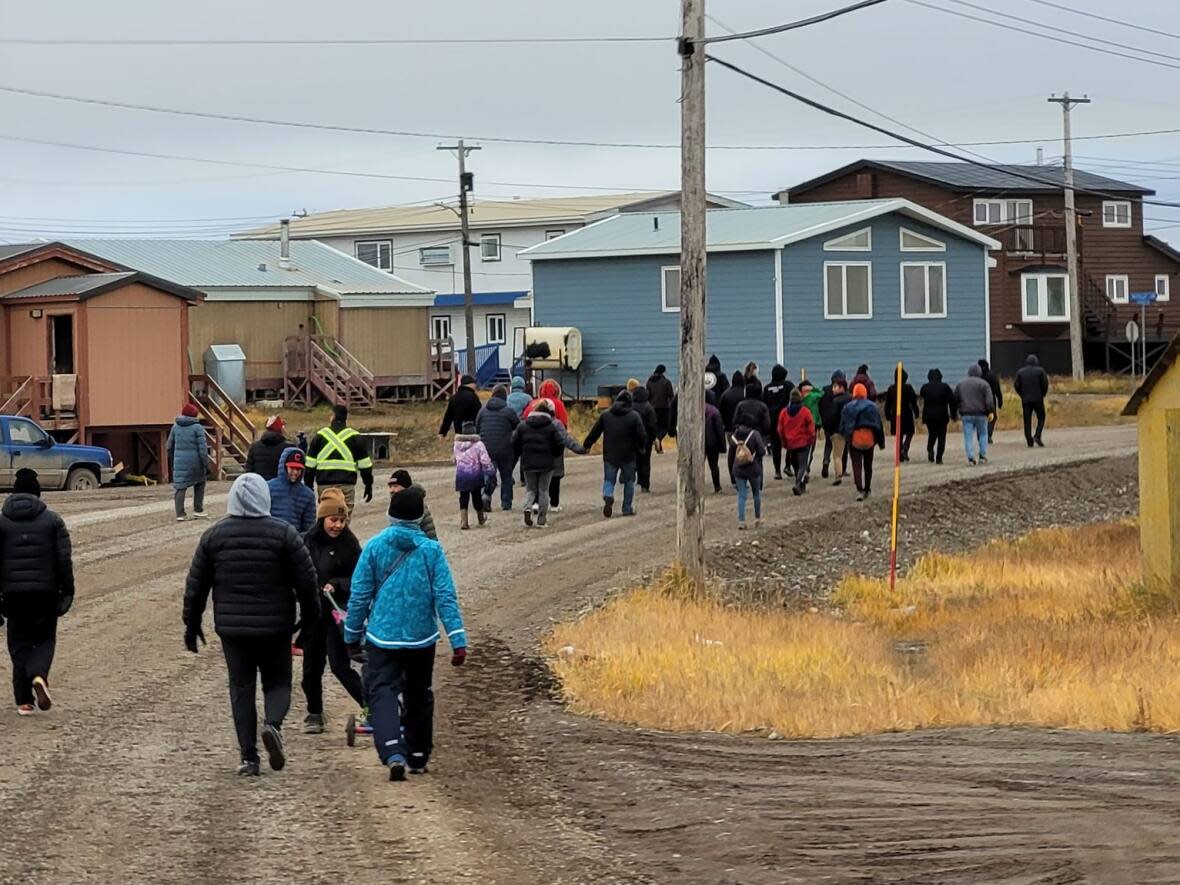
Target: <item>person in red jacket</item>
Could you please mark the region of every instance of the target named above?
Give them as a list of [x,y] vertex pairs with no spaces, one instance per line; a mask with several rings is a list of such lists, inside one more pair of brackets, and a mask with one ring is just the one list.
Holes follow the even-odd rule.
[[777,430],[780,439],[788,452],[789,462],[794,472],[793,494],[799,496],[806,491],[808,464],[811,450],[817,439],[815,422],[810,409],[805,406],[800,391],[796,389],[791,391],[788,405],[779,415]]

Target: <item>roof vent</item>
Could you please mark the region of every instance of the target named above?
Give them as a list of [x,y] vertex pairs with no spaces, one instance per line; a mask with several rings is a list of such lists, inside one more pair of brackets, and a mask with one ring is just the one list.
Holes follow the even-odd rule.
[[266,272],[268,268],[267,267],[266,263],[259,263],[258,266],[258,270],[264,272]]

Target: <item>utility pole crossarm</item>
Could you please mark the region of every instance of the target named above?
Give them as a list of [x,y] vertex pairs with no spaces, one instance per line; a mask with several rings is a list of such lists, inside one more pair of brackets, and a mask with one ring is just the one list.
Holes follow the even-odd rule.
[[464,286],[464,306],[466,345],[465,349],[467,373],[475,378],[476,368],[473,291],[470,260],[470,239],[468,193],[473,190],[473,179],[467,174],[465,162],[467,155],[473,151],[482,149],[478,146],[467,146],[462,138],[456,144],[439,146],[437,150],[445,150],[457,153],[459,168],[459,212],[461,231],[461,255]]
[[1061,105],[1063,116],[1063,138],[1064,192],[1066,235],[1067,267],[1069,283],[1070,331],[1070,345],[1072,376],[1075,380],[1082,380],[1084,375],[1083,323],[1080,278],[1077,243],[1077,223],[1072,156],[1071,111],[1074,105],[1091,103],[1089,97],[1071,98],[1067,90],[1061,97],[1053,95],[1047,101]]

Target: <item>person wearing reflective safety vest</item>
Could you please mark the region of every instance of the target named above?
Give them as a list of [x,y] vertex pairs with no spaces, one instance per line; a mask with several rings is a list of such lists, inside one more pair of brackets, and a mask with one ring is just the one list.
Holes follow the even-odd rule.
[[350,514],[355,507],[355,491],[359,472],[364,488],[364,502],[372,501],[372,488],[373,484],[372,463],[366,444],[355,429],[347,427],[348,414],[346,406],[338,405],[333,408],[333,420],[329,426],[320,430],[310,444],[306,458],[305,481],[309,487],[318,487],[318,495],[326,488],[339,488],[344,495]]

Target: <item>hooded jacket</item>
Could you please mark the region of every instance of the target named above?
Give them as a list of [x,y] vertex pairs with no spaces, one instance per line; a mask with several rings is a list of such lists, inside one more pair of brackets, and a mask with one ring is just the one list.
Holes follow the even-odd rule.
[[495,467],[484,444],[477,435],[457,434],[452,449],[456,469],[455,482],[455,490],[459,492],[467,492],[482,491],[488,477],[495,473]]
[[662,372],[652,373],[646,383],[646,392],[650,400],[650,404],[653,409],[669,409],[675,392],[674,388],[670,380]]
[[1003,394],[1001,385],[998,377],[991,371],[989,362],[985,359],[981,359],[977,362],[982,371],[983,380],[987,382],[992,391],[995,404],[994,410],[998,411],[1003,406]]
[[524,471],[550,472],[554,469],[557,457],[563,450],[562,438],[554,418],[544,411],[538,411],[530,414],[516,429],[513,436],[514,452],[520,460]]
[[526,419],[536,408],[541,400],[548,399],[553,403],[555,419],[565,427],[569,427],[569,416],[565,405],[562,401],[562,390],[559,384],[551,379],[547,379],[541,383],[538,392],[538,397],[530,402],[524,413]]
[[883,449],[885,445],[885,437],[880,414],[875,403],[870,399],[860,399],[852,398],[844,407],[841,417],[840,434],[846,439],[850,441],[855,430],[865,428],[871,429],[878,447]]
[[358,643],[363,635],[368,642],[381,649],[427,648],[434,646],[441,636],[437,623],[441,620],[452,648],[466,647],[467,641],[452,575],[441,546],[424,535],[417,524],[398,521],[371,540],[364,548],[353,575],[344,632],[346,643]]
[[743,388],[745,395],[741,402],[734,409],[732,421],[734,427],[742,425],[758,431],[764,442],[769,438],[772,428],[770,412],[762,397],[762,386],[756,379],[751,379]]
[[928,383],[924,385],[919,392],[923,405],[923,422],[927,425],[943,425],[956,418],[956,406],[954,392],[943,380],[940,370],[933,369],[928,372]]
[[476,421],[483,404],[477,392],[473,389],[465,385],[459,387],[449,399],[439,430],[439,436],[446,436],[453,426],[457,434],[465,423]]
[[856,384],[864,384],[867,391],[869,400],[875,402],[878,397],[877,387],[867,372],[858,372],[853,378],[848,387],[850,391],[854,388]]
[[257,474],[243,474],[231,486],[227,510],[229,515],[205,532],[197,546],[187,578],[183,607],[183,622],[190,631],[198,630],[211,591],[215,631],[224,638],[238,639],[290,637],[296,627],[296,603],[304,626],[319,623],[320,605],[316,569],[300,534],[289,524],[271,517],[268,484]]
[[760,482],[763,476],[763,459],[766,453],[766,444],[764,438],[758,430],[739,423],[735,428],[731,440],[734,452],[743,442],[755,457],[749,464],[741,464],[734,462],[734,478]]
[[269,430],[263,433],[259,439],[251,444],[248,451],[244,471],[258,474],[268,481],[279,475],[279,462],[285,450],[293,444],[280,433]]
[[361,553],[361,545],[351,529],[347,528],[336,538],[330,537],[325,530],[323,520],[319,520],[303,538],[316,572],[318,586],[322,588],[330,583],[334,587],[330,598],[322,593],[321,608],[325,627],[334,627],[333,610],[347,611],[352,575]]
[[75,593],[70,536],[62,519],[35,495],[17,493],[9,496],[0,510],[0,610],[6,615],[55,613],[58,599],[72,598]]
[[704,408],[705,426],[705,448],[707,453],[722,453],[726,451],[725,428],[718,407],[707,401]]
[[961,416],[985,416],[994,411],[996,405],[991,386],[984,380],[982,368],[977,364],[972,364],[968,370],[967,376],[956,387],[954,391],[957,409]]
[[821,419],[819,405],[823,395],[821,390],[812,386],[803,396],[802,403],[812,414],[813,421],[816,426],[819,426]]
[[730,382],[722,370],[718,357],[715,354],[711,355],[706,365],[706,371],[712,373],[716,379],[716,383],[712,389],[719,403],[721,398],[730,386]]
[[834,385],[837,378],[844,382],[844,373],[833,374],[833,383],[824,387],[819,403],[820,419],[825,435],[829,437],[840,433],[840,419],[844,407],[852,398],[846,383],[843,392],[839,393],[834,392]]
[[494,396],[481,408],[476,420],[476,430],[488,453],[496,461],[513,457],[512,436],[521,419],[505,399]]
[[[919,414],[918,396],[912,385],[908,383],[908,372],[902,371],[902,385],[901,404],[902,408],[901,421],[902,435],[912,435],[915,431],[915,420]],[[887,390],[885,402],[885,417],[889,421],[891,434],[896,435],[897,386],[895,381]]]
[[199,419],[181,415],[177,418],[169,434],[166,446],[171,467],[172,484],[177,489],[186,489],[207,481],[209,458],[207,437]]
[[640,453],[646,448],[647,436],[642,420],[629,401],[617,399],[608,410],[600,414],[597,420],[583,442],[583,447],[589,451],[601,436],[603,440],[603,461],[616,467],[635,463]]
[[1016,374],[1014,382],[1015,391],[1024,405],[1042,405],[1049,390],[1049,378],[1044,369],[1040,366],[1038,357],[1030,354],[1026,359],[1025,364]]
[[640,386],[633,393],[633,408],[641,419],[647,439],[645,450],[653,446],[658,432],[659,424],[655,408],[649,400],[649,393],[647,388]]
[[290,446],[283,451],[278,464],[278,474],[267,482],[270,496],[270,515],[291,525],[302,535],[308,531],[315,525],[317,504],[314,492],[305,485],[302,475],[292,483],[286,473],[286,465],[291,455],[300,451],[297,447]]
[[[740,372],[733,372],[732,384],[727,384],[727,389],[718,395],[718,407],[727,432],[732,432],[734,425],[734,414],[737,407],[745,398],[745,380]],[[717,385],[720,386],[720,379]]]
[[510,409],[516,414],[518,418],[523,418],[525,410],[532,401],[532,397],[527,393],[524,378],[518,375],[512,377],[511,384],[511,389],[507,399],[507,403]]
[[764,387],[763,398],[768,408],[772,423],[772,427],[777,428],[779,415],[786,408],[789,403],[790,394],[795,385],[787,378],[788,370],[781,365],[776,364],[772,369],[770,382]]
[[780,414],[777,426],[777,431],[779,438],[787,449],[793,451],[809,448],[815,444],[817,437],[815,422],[810,410],[802,403],[788,405]]

